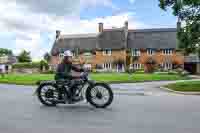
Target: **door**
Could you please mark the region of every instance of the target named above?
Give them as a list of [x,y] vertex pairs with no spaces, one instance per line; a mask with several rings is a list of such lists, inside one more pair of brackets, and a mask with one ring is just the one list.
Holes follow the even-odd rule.
[[184,65],[184,69],[190,73],[192,74],[196,74],[197,72],[197,64],[195,63],[185,63]]

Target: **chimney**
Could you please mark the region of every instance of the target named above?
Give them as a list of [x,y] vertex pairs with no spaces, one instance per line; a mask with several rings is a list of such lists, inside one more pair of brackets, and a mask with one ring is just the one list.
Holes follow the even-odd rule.
[[104,28],[102,21],[100,24],[99,22],[99,32],[103,32]]
[[128,31],[128,21],[125,21],[124,26]]
[[126,48],[127,48],[128,36],[128,29],[129,31],[128,26],[128,21],[125,21],[124,26],[124,30],[125,40],[124,41],[125,45],[124,43],[125,47]]
[[61,33],[61,31],[57,30],[56,31],[56,39],[58,39]]

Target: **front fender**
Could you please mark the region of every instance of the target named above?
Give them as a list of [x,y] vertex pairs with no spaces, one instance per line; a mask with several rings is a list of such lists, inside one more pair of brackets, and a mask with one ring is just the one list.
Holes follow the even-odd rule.
[[89,86],[94,86],[99,84],[100,85],[104,85],[110,87],[110,85],[108,83],[104,82],[98,82],[91,80],[90,80],[87,82],[91,85]]

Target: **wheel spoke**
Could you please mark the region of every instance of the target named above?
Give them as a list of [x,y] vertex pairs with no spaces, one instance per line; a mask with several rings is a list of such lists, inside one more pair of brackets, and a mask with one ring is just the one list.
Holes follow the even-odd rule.
[[[46,102],[48,104],[52,104],[52,100],[54,100],[58,98],[58,93],[56,88],[50,85],[48,86],[43,86],[45,87],[41,88],[41,92],[40,95],[44,102]],[[47,97],[48,95],[48,99]]]
[[107,90],[108,89],[102,86],[95,86],[91,91],[91,99],[94,103],[99,105],[103,105],[108,102],[109,98],[109,91]]

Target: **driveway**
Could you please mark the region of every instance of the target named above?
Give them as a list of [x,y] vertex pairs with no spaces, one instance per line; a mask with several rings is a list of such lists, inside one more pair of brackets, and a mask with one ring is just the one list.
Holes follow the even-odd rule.
[[[96,109],[85,103],[81,103],[74,105],[61,105],[51,108],[40,105],[36,97],[32,95],[35,87],[27,86],[4,85],[0,85],[0,103],[1,107],[0,112],[0,132],[5,133],[43,133],[66,132],[75,132],[100,133],[104,132],[119,133],[124,132],[155,133],[179,133],[177,132],[186,133],[190,132],[197,133],[200,131],[199,122],[200,124],[200,106],[198,106],[200,102],[200,96],[190,96],[178,95],[166,92],[159,89],[160,85],[166,84],[169,82],[150,82],[148,83],[144,83],[112,85],[116,95],[113,103],[108,109]],[[124,95],[129,93],[130,91],[131,95]],[[143,91],[143,95],[141,95]]]

